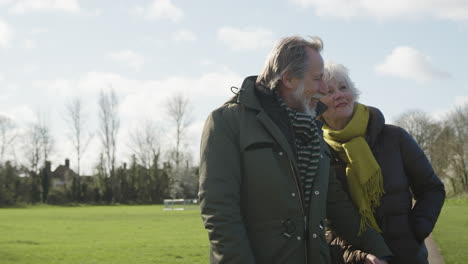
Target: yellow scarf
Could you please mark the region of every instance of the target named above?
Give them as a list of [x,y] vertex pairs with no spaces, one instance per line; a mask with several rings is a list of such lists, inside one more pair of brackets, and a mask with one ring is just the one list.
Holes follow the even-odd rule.
[[384,192],[383,187],[383,180],[380,167],[375,159],[365,139],[366,131],[369,119],[369,109],[365,106],[361,104],[355,104],[355,110],[351,120],[343,130],[333,130],[324,123],[323,129],[325,141],[337,152],[339,156],[346,164],[346,174],[348,181],[348,186],[353,202],[358,208],[361,216],[361,220],[359,234],[369,225],[380,232],[381,232],[373,214],[374,209],[380,204],[380,199]]

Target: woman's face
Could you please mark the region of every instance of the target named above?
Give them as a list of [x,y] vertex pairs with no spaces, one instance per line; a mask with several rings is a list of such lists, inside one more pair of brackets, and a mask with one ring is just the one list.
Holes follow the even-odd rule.
[[343,82],[335,80],[334,78],[327,82],[329,90],[328,94],[320,100],[328,106],[328,110],[324,112],[322,116],[328,124],[338,122],[349,122],[352,118],[354,107],[354,100],[351,89]]

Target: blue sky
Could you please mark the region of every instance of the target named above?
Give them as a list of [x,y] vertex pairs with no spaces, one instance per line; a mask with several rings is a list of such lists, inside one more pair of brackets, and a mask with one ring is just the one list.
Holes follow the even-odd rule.
[[[468,0],[391,0],[371,1],[349,0],[295,0],[273,1],[157,0],[120,1],[114,0],[0,0],[0,114],[10,116],[16,123],[19,134],[28,123],[35,121],[37,111],[47,115],[55,141],[55,151],[52,160],[55,167],[66,157],[73,158],[70,145],[66,142],[65,103],[75,96],[82,98],[89,116],[89,130],[97,129],[97,97],[100,91],[113,87],[119,96],[121,121],[118,150],[120,161],[127,160],[130,154],[128,143],[129,132],[139,128],[144,120],[153,120],[159,124],[163,132],[160,139],[163,150],[171,146],[171,128],[165,115],[164,101],[173,95],[181,92],[190,98],[192,106],[192,122],[185,142],[196,163],[201,129],[207,114],[231,97],[230,86],[239,86],[245,76],[259,74],[270,49],[279,38],[291,35],[319,35],[324,42],[323,58],[348,66],[352,80],[362,92],[360,102],[381,108],[389,123],[405,111],[417,109],[430,113],[434,118],[442,118],[446,112],[468,101],[468,51]],[[90,170],[99,152],[99,143],[96,136],[87,151],[84,166]]]

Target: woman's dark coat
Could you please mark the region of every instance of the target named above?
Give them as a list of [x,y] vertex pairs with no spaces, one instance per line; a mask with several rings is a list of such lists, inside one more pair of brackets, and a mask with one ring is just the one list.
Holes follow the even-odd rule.
[[[435,173],[425,154],[412,137],[402,128],[386,124],[382,113],[376,108],[370,107],[370,118],[367,130],[366,139],[382,171],[385,193],[381,199],[380,205],[375,212],[376,219],[383,232],[383,236],[394,256],[390,262],[399,264],[408,263],[414,264],[427,263],[427,250],[424,244],[424,240],[432,231],[441,210],[445,197],[445,190],[443,184]],[[366,254],[357,250],[353,250],[352,246],[348,246],[344,254],[344,260],[348,263],[361,263]],[[345,170],[346,164],[336,157],[334,164],[339,179],[347,186]],[[331,244],[340,244],[343,248],[343,241],[337,239]],[[335,157],[339,156],[334,152]]]

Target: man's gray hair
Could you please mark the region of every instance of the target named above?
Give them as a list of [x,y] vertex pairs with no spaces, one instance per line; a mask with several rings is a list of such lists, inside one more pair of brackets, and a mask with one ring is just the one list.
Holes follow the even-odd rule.
[[258,77],[256,81],[257,85],[262,85],[271,89],[276,88],[284,73],[289,72],[294,78],[303,78],[306,71],[309,65],[307,50],[307,48],[311,48],[319,52],[323,49],[323,41],[318,37],[309,37],[309,39],[305,39],[299,36],[292,36],[281,39],[272,50],[267,58],[266,63],[262,72]]
[[357,102],[359,98],[360,93],[359,89],[356,88],[354,84],[351,80],[349,76],[349,71],[344,65],[331,62],[326,62],[324,68],[324,79],[326,83],[333,79],[339,82],[343,83],[351,90],[354,101]]

